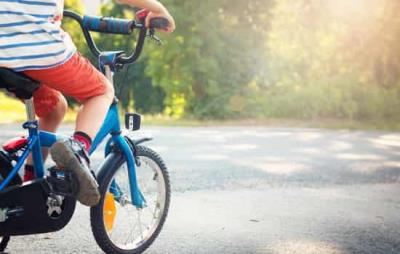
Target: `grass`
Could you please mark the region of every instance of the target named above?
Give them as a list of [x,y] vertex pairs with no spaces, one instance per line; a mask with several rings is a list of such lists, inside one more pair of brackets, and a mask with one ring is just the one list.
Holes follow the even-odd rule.
[[[0,124],[19,123],[25,121],[26,121],[26,113],[24,105],[20,100],[4,95],[6,94],[0,93]],[[76,116],[76,110],[73,109],[69,109],[65,117],[65,121],[68,122],[73,122]]]
[[19,100],[11,98],[2,93],[0,93],[0,123],[11,123],[24,120],[26,115],[24,106]]
[[[156,126],[186,126],[190,127],[205,126],[257,126],[280,127],[320,128],[337,129],[364,130],[396,131],[400,131],[400,122],[396,121],[359,121],[349,120],[327,119],[302,120],[294,119],[239,119],[217,120],[179,119],[159,114],[160,115],[144,115],[141,122],[145,125]],[[0,92],[0,124],[22,122],[26,120],[25,106],[20,101],[7,96]],[[64,121],[70,123],[75,121],[77,109],[70,109],[67,114]]]

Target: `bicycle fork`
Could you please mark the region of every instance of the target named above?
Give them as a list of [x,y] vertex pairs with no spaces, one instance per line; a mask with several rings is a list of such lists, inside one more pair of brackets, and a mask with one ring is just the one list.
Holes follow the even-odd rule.
[[[136,172],[136,166],[133,152],[128,144],[124,138],[121,134],[121,128],[118,120],[117,119],[118,125],[114,128],[119,129],[112,134],[111,132],[114,143],[118,145],[126,159],[127,164],[128,168],[129,184],[132,200],[132,204],[138,208],[143,208],[147,205],[144,197],[140,191],[138,186]],[[113,180],[110,187],[110,191],[114,196],[117,199],[122,197],[123,193],[121,193],[121,190],[117,183]],[[109,65],[103,66],[104,70],[104,74],[111,84],[114,86],[113,78],[113,74],[114,74]],[[116,114],[116,118],[119,119],[118,110],[115,104],[115,110],[113,110]]]

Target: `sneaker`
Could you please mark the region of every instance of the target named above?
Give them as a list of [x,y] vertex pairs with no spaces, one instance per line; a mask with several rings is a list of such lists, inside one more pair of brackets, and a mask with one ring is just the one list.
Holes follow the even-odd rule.
[[52,158],[60,170],[69,170],[73,171],[76,175],[78,179],[79,185],[79,190],[77,194],[77,200],[84,205],[89,206],[93,206],[97,205],[100,199],[100,195],[97,182],[94,177],[90,169],[89,164],[89,158],[87,154],[82,145],[78,142],[72,139],[67,139],[69,140],[58,141],[51,147],[50,151]]

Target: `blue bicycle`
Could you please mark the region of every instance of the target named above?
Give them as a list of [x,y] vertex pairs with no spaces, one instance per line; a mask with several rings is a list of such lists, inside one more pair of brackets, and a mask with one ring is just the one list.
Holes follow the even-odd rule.
[[[122,254],[141,253],[151,245],[161,230],[168,212],[170,200],[170,185],[168,172],[164,162],[156,152],[141,144],[151,139],[134,140],[122,134],[117,104],[119,100],[115,99],[98,134],[94,139],[90,154],[94,152],[106,137],[110,136],[105,146],[105,159],[98,170],[96,175],[101,195],[101,199],[98,205],[91,208],[90,215],[93,234],[98,244],[104,252]],[[67,138],[60,135],[39,130],[33,105],[32,94],[41,84],[21,74],[5,68],[0,68],[0,82],[4,88],[14,93],[25,102],[28,120],[22,126],[29,132],[28,137],[16,138],[5,143],[0,151],[0,252],[4,251],[11,236],[44,233],[58,231],[68,224],[75,210],[77,192],[80,186],[72,170],[60,172],[56,167],[44,169],[41,147],[51,147],[56,141]],[[90,16],[82,16],[70,11],[64,11],[64,17],[72,18],[79,23],[91,52],[99,59],[100,69],[112,83],[113,74],[125,65],[135,62],[140,55],[147,35],[158,41],[154,34],[156,28],[164,28],[168,25],[167,20],[159,18],[152,19],[149,30],[143,24],[148,12],[142,10],[137,13],[137,20],[129,20]],[[100,52],[93,41],[90,31],[118,34],[130,34],[137,29],[139,33],[135,48],[129,57],[123,51]],[[33,158],[36,179],[23,184],[18,174],[30,152]],[[125,126],[130,132],[140,129],[140,115],[127,113],[125,117]]]

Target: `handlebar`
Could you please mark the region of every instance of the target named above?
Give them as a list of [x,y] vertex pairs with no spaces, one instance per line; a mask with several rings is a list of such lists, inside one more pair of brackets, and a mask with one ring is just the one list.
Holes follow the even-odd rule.
[[151,19],[150,22],[150,27],[154,29],[164,29],[168,27],[169,25],[169,21],[167,19],[163,18],[156,17],[156,18]]
[[[65,10],[63,14],[66,17],[70,18],[78,22],[82,30],[83,34],[90,50],[96,57],[100,56],[101,52],[97,47],[90,33],[90,31],[105,33],[129,35],[136,29],[140,29],[138,40],[132,54],[129,57],[124,54],[120,54],[116,60],[116,64],[129,64],[135,62],[139,57],[142,51],[144,43],[148,30],[144,25],[145,19],[148,13],[146,10],[139,11],[137,14],[139,21],[106,17],[86,16],[82,16],[72,11]],[[169,25],[168,20],[161,18],[155,18],[150,21],[150,36],[154,36],[154,29],[164,29]]]
[[135,21],[130,20],[113,18],[109,17],[86,16],[83,16],[83,25],[90,31],[94,31],[103,33],[122,34],[128,35],[132,33],[133,29],[137,27]]

